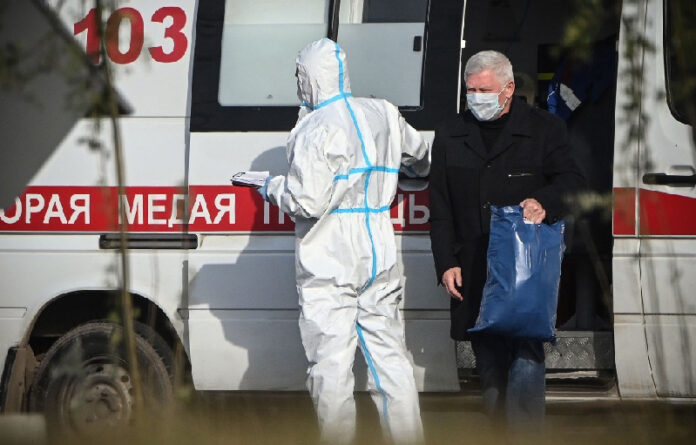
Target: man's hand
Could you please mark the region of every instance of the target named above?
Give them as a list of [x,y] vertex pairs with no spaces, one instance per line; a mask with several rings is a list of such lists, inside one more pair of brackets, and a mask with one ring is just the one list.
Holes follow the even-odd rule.
[[462,296],[455,286],[461,286],[462,282],[461,267],[454,267],[449,269],[444,272],[441,280],[445,288],[450,296],[455,299],[462,301],[463,297]]
[[531,198],[527,198],[519,204],[523,209],[523,218],[536,224],[540,224],[544,220],[546,216],[546,212],[539,202],[535,199]]

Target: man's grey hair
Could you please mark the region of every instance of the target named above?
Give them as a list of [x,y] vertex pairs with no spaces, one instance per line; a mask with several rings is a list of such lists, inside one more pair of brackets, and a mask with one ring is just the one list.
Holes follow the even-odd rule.
[[497,51],[491,50],[485,50],[477,53],[470,57],[465,65],[464,76],[465,83],[470,75],[478,74],[486,70],[490,70],[500,82],[504,85],[514,80],[512,65],[508,58],[503,54]]

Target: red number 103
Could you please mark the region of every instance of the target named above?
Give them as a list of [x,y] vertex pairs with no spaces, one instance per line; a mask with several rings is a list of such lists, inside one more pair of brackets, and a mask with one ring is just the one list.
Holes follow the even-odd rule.
[[[141,13],[134,8],[126,7],[115,10],[108,18],[105,30],[106,51],[107,55],[114,63],[125,64],[134,62],[139,56],[142,50],[144,42],[144,22]],[[167,17],[172,17],[172,23],[165,29],[164,37],[172,39],[174,45],[170,52],[166,53],[161,45],[148,48],[151,57],[157,62],[166,63],[175,62],[182,58],[188,48],[188,40],[182,30],[186,22],[185,12],[180,7],[162,7],[154,12],[151,18],[152,22],[164,23]],[[91,9],[87,15],[80,21],[74,24],[74,36],[87,31],[86,51],[95,63],[99,63],[99,41],[97,29],[97,14],[96,9]],[[122,52],[118,44],[119,31],[124,19],[128,21],[130,26],[130,42],[127,50]]]

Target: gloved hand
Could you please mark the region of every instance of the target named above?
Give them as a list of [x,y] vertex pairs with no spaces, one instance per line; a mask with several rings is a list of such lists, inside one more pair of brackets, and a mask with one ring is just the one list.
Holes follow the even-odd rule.
[[259,193],[264,200],[264,201],[268,201],[267,188],[269,182],[271,178],[270,175],[265,181],[263,186],[260,187],[256,189],[257,193]]

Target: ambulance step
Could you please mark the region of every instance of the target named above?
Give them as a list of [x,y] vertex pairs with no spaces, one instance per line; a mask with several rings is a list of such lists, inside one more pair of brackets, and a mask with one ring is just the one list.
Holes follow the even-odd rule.
[[[544,347],[546,355],[546,370],[614,370],[614,352],[613,333],[609,331],[557,331],[557,344],[545,343]],[[475,369],[475,358],[469,341],[456,341],[457,365],[459,369]]]

